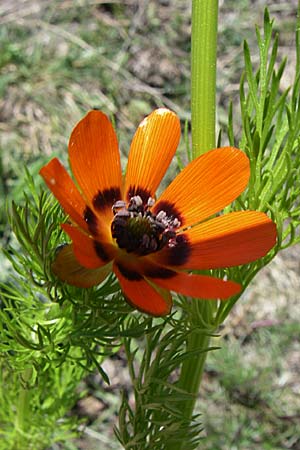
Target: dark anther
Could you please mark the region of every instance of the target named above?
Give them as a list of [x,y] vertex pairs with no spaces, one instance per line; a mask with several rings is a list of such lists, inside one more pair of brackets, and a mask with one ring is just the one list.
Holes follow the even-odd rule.
[[122,201],[123,200],[118,200],[118,201],[114,203],[112,209],[114,214],[116,214],[118,211],[125,210],[126,206],[126,202]]

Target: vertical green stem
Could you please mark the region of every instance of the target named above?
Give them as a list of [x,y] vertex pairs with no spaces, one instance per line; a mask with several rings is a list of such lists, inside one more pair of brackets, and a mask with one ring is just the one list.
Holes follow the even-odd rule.
[[188,401],[185,402],[180,408],[184,417],[188,418],[192,417],[203,374],[207,354],[206,350],[209,348],[210,337],[204,334],[195,332],[188,338],[187,347],[187,351],[199,350],[200,349],[204,351],[196,357],[190,358],[182,367],[178,387],[193,395],[194,397]]
[[[218,0],[192,0],[192,28],[191,95],[192,129],[192,154],[195,159],[208,150],[215,147],[216,83],[217,37],[218,5]],[[209,346],[210,339],[208,335],[194,331],[187,339],[187,351],[204,350],[199,356],[185,360],[182,366],[178,386],[185,391],[192,394],[193,398],[181,403],[179,407],[186,418],[191,418],[192,416],[203,373],[207,353],[205,351]],[[203,322],[210,325],[213,321],[213,309],[210,302],[198,300],[202,303],[195,304],[193,320],[195,324],[203,329]],[[178,450],[185,448],[184,442]]]
[[215,119],[216,109],[215,105],[216,89],[216,65],[217,43],[218,1],[219,0],[193,0],[192,5],[192,33],[191,42],[192,46],[191,55],[191,104],[192,126],[192,145],[193,159],[210,149],[215,147]]
[[[184,401],[180,401],[177,406],[184,418],[188,420],[192,419],[194,409],[197,399],[200,385],[203,373],[208,349],[210,341],[210,336],[213,332],[214,328],[210,323],[214,315],[215,307],[215,303],[207,301],[195,300],[193,299],[192,307],[193,311],[193,325],[198,326],[199,330],[195,330],[188,336],[187,341],[186,348],[189,353],[195,351],[199,352],[197,356],[191,357],[184,361],[182,366],[179,380],[177,386],[180,389],[192,395],[191,397]],[[176,450],[185,450],[187,447],[186,443],[183,439],[176,448]],[[174,450],[172,444],[169,448],[168,445],[165,450]],[[206,332],[202,331],[206,328]]]

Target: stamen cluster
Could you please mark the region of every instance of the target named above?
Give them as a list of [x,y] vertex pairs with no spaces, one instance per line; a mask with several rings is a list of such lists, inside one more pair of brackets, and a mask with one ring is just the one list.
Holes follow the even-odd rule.
[[112,208],[114,214],[114,218],[111,227],[112,236],[116,241],[118,245],[121,249],[125,249],[129,253],[134,253],[143,256],[158,251],[167,245],[173,247],[176,243],[176,231],[180,226],[180,221],[174,216],[169,217],[165,211],[161,210],[156,215],[151,212],[151,208],[154,204],[154,199],[150,197],[145,205],[140,195],[136,195],[131,198],[129,204],[124,201],[117,201]]

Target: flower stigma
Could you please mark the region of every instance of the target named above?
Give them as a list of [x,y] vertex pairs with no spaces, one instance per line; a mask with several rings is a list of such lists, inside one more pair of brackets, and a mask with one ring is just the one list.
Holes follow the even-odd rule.
[[164,246],[174,247],[176,244],[176,232],[181,224],[177,217],[168,216],[166,212],[162,210],[155,215],[151,212],[151,208],[154,204],[155,200],[149,197],[145,205],[140,195],[136,195],[131,198],[128,204],[124,201],[119,200],[111,207],[114,214],[114,218],[111,225],[111,230],[112,236],[116,241],[119,247],[125,250],[129,253],[133,253],[142,256],[161,250]]

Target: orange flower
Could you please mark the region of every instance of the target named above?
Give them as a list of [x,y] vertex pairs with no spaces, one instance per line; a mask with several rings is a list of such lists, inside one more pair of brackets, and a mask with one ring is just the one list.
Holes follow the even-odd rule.
[[250,173],[248,157],[241,151],[230,146],[212,150],[197,158],[185,168],[155,201],[155,193],[175,153],[180,137],[180,123],[178,117],[170,111],[161,107],[144,119],[138,128],[131,145],[126,174],[123,182],[117,137],[111,123],[105,114],[96,110],[90,111],[75,127],[70,137],[69,148],[70,165],[75,179],[76,185],[56,157],[41,169],[40,174],[69,217],[71,223],[63,223],[62,227],[72,240],[72,244],[66,246],[59,252],[53,265],[53,271],[61,279],[75,286],[88,287],[98,284],[113,270],[129,303],[141,311],[157,316],[169,314],[172,304],[169,290],[193,297],[213,299],[225,299],[238,293],[241,288],[237,283],[199,274],[193,274],[187,271],[223,268],[247,263],[265,255],[276,242],[276,226],[263,212],[250,211],[234,212],[225,215],[213,216],[230,203],[246,188]]

